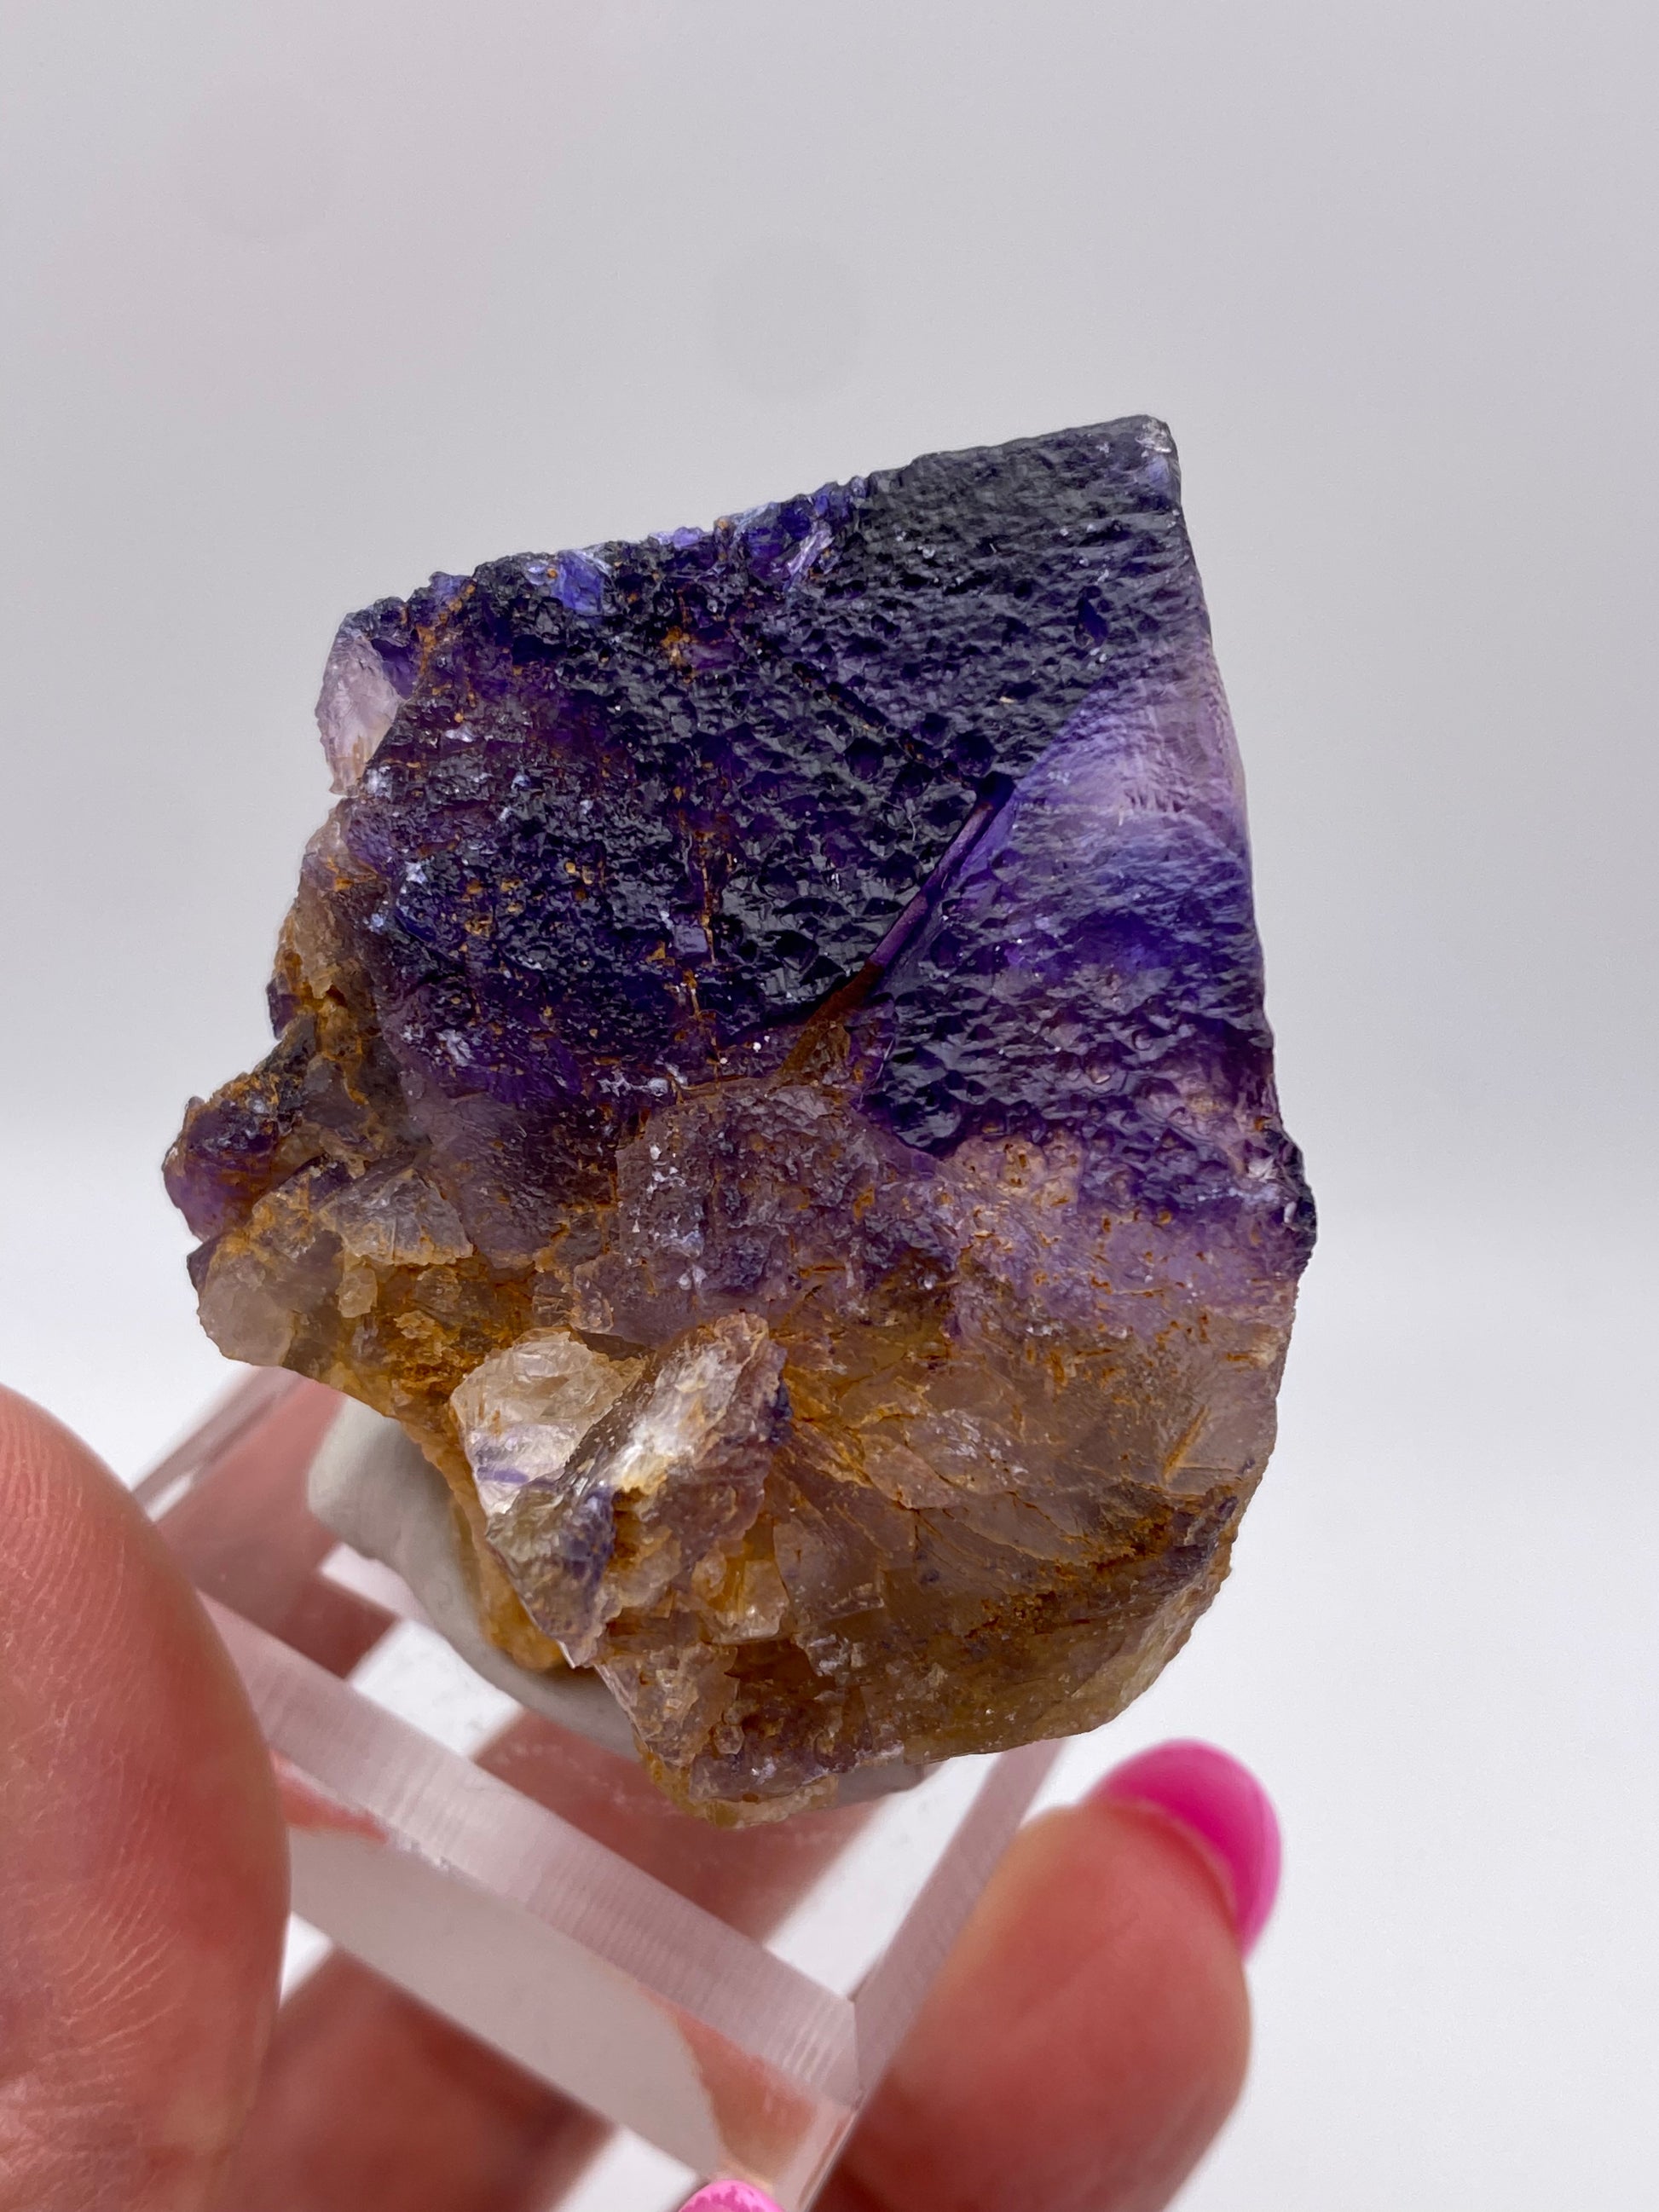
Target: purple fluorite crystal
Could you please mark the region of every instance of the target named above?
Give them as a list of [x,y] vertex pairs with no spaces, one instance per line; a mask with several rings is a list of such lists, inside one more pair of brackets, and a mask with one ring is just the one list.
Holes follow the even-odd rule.
[[930,1759],[1093,1726],[1151,1681],[1212,1594],[1262,1463],[1312,1208],[1274,1099],[1238,763],[1163,427],[1139,419],[945,456],[645,544],[501,561],[348,619],[330,656],[319,715],[341,801],[308,852],[270,993],[279,1043],[263,1066],[188,1113],[168,1184],[203,1242],[194,1263],[205,1325],[229,1353],[298,1367],[400,1419],[453,1482],[485,1625],[523,1662],[597,1666],[674,1794],[727,1819],[791,1809],[862,1763]]

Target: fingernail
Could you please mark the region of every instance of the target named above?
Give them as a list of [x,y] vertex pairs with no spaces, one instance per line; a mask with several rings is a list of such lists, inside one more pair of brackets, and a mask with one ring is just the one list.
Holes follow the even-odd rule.
[[1248,1956],[1271,1915],[1279,1883],[1282,1856],[1279,1825],[1266,1790],[1248,1768],[1226,1753],[1199,1741],[1175,1741],[1139,1753],[1109,1773],[1089,1795],[1093,1800],[1149,1805],[1178,1824],[1206,1856],[1231,1899],[1241,1949]]
[[780,2212],[775,2200],[761,2191],[741,2182],[729,2180],[714,2182],[700,2191],[682,2208],[682,2212]]

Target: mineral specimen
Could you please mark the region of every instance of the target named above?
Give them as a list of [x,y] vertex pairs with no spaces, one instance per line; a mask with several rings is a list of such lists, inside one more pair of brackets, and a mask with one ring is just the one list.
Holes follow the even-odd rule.
[[948,455],[639,544],[499,561],[349,617],[330,653],[319,716],[340,801],[308,850],[270,994],[277,1045],[260,1067],[190,1108],[167,1172],[192,1230],[203,1322],[227,1353],[313,1375],[400,1420],[453,1486],[457,1528],[488,1634],[524,1665],[598,1668],[665,1788],[717,1820],[772,1817],[823,1798],[854,1767],[991,1749],[1098,1724],[1151,1682],[1213,1595],[1272,1440],[1274,1397],[1313,1212],[1273,1091],[1237,759],[1163,427],[1141,418]]

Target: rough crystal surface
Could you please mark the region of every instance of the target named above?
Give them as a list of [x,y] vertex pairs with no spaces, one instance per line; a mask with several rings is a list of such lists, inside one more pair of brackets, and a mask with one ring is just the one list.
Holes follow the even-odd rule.
[[1097,1725],[1149,1683],[1212,1595],[1273,1438],[1273,1402],[1313,1212],[1274,1097],[1237,758],[1163,426],[1138,418],[915,463],[691,532],[491,564],[349,617],[330,656],[318,713],[339,802],[307,852],[270,993],[277,1044],[262,1066],[188,1110],[168,1184],[202,1243],[191,1262],[206,1328],[229,1354],[313,1374],[401,1420],[447,1476],[487,1631],[524,1664],[598,1668],[665,1788],[719,1819],[766,1817],[816,1800],[854,1766],[988,1749]]

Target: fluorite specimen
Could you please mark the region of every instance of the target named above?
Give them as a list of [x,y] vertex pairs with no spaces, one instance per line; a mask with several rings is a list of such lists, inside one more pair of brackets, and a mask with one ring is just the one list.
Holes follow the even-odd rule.
[[270,994],[277,1045],[260,1067],[190,1108],[167,1173],[192,1230],[203,1322],[227,1353],[308,1373],[398,1419],[447,1477],[487,1632],[524,1665],[599,1668],[665,1789],[717,1819],[770,1817],[823,1798],[854,1766],[990,1749],[1096,1726],[1152,1681],[1213,1595],[1273,1437],[1273,1403],[1313,1212],[1274,1096],[1238,764],[1164,428],[1139,418],[948,455],[639,544],[501,560],[349,617],[330,653],[319,716],[340,801],[308,850]]

